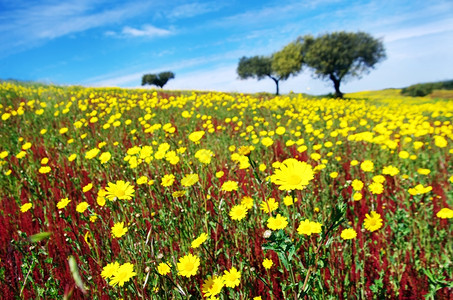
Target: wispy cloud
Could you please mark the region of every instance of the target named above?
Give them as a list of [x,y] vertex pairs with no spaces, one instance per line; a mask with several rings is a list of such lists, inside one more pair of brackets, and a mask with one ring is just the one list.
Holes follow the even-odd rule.
[[121,34],[122,36],[129,37],[146,37],[150,38],[155,37],[171,35],[175,31],[155,27],[155,26],[150,25],[146,24],[141,27],[141,29],[139,29],[127,26],[122,29]]
[[384,41],[387,42],[392,42],[400,40],[423,36],[428,35],[448,32],[453,31],[453,18],[450,19],[442,20],[426,24],[409,27],[391,31],[383,35],[385,36]]
[[190,18],[202,15],[211,12],[217,11],[222,8],[222,4],[218,3],[219,2],[213,3],[203,3],[196,2],[192,3],[186,4],[176,7],[165,16],[171,19],[177,19]]
[[7,11],[0,14],[0,52],[6,55],[21,49],[27,49],[37,45],[45,41],[71,34],[119,22],[142,13],[147,6],[140,3],[135,3],[124,5],[116,5],[107,6],[99,1],[79,0],[71,1],[44,1],[37,4],[19,5],[23,2],[18,1],[19,4]]

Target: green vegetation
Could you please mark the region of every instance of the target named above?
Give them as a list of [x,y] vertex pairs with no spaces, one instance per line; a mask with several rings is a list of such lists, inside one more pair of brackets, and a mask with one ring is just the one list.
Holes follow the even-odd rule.
[[163,87],[170,79],[174,79],[175,77],[174,73],[169,71],[165,71],[167,72],[162,72],[158,74],[147,74],[143,75],[142,80],[142,86],[147,84],[152,85],[159,86],[157,87],[163,88]]
[[426,96],[430,94],[435,90],[453,90],[453,80],[446,80],[448,81],[443,81],[427,83],[421,83],[409,86],[409,87],[404,88],[401,90],[401,94],[403,95],[415,97],[421,97]]

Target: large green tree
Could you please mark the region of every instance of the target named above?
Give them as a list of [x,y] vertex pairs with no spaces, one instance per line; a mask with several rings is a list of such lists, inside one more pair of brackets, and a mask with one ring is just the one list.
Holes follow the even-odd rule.
[[142,81],[141,86],[146,85],[146,84],[159,86],[161,88],[171,79],[175,78],[175,76],[173,72],[167,71],[166,72],[162,72],[158,74],[146,74],[142,76]]
[[302,50],[303,62],[309,67],[314,70],[314,76],[320,78],[332,81],[335,89],[335,96],[342,98],[343,94],[340,90],[340,84],[349,78],[356,77],[360,78],[362,75],[368,73],[375,65],[386,57],[385,50],[382,41],[374,38],[368,34],[363,32],[352,33],[343,31],[325,34],[315,38],[309,35],[302,38],[303,42]]

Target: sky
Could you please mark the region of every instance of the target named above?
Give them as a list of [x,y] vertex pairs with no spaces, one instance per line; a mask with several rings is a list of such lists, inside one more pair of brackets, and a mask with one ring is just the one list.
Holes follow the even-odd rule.
[[[382,0],[378,1],[324,0],[197,1],[169,0],[165,1],[47,0],[43,1],[0,0],[0,79],[30,80],[61,85],[79,85],[95,87],[122,87],[139,88],[143,74],[170,71],[175,72],[175,78],[168,82],[164,89],[177,90],[201,90],[250,93],[261,92],[275,93],[275,83],[270,79],[254,79],[240,80],[236,72],[239,59],[244,56],[270,55],[301,36],[308,34],[315,36],[335,31],[366,32],[383,42],[388,57],[360,79],[351,79],[341,85],[342,92],[399,88],[417,83],[453,79],[453,0]],[[314,78],[312,70],[305,68],[298,75],[280,83],[280,93],[295,93],[324,94],[334,91],[331,82]]]

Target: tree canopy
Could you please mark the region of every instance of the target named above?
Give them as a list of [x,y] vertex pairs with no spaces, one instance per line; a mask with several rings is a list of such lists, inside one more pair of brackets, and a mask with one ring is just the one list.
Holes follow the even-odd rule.
[[268,77],[274,81],[276,85],[276,95],[279,95],[279,81],[288,79],[290,75],[295,75],[301,70],[301,63],[299,60],[300,51],[298,49],[299,46],[295,44],[290,44],[284,48],[271,56],[264,56],[242,57],[239,62],[237,70],[240,79],[256,78],[258,80]]
[[364,74],[368,73],[370,69],[374,69],[374,65],[386,58],[385,50],[382,42],[363,32],[352,33],[343,31],[325,34],[315,38],[309,35],[299,39],[304,41],[302,47],[302,54],[304,63],[309,67],[314,70],[315,76],[326,80],[332,80],[335,90],[335,95],[341,98],[343,95],[340,90],[340,83],[352,77],[360,77]]
[[158,74],[146,74],[142,76],[142,81],[141,86],[146,85],[146,84],[159,86],[161,88],[171,79],[175,78],[175,77],[174,73],[170,71],[165,71],[167,72],[162,72]]

